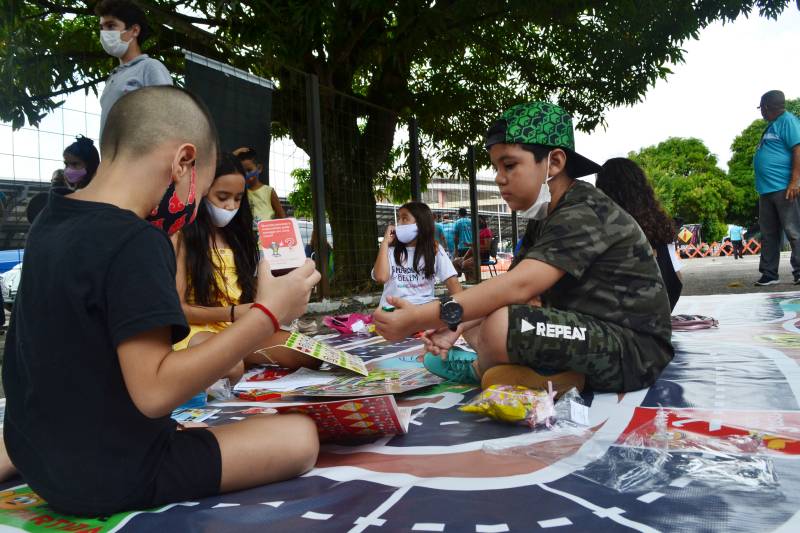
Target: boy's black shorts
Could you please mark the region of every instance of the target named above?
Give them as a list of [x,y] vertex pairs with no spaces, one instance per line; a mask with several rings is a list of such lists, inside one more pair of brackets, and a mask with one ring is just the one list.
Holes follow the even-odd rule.
[[158,472],[155,477],[140,494],[112,508],[77,508],[73,503],[67,508],[60,509],[57,501],[47,501],[51,506],[61,512],[81,516],[106,516],[119,512],[156,508],[166,504],[188,501],[219,494],[221,477],[221,455],[218,441],[212,432],[205,428],[189,428],[173,434]]
[[221,478],[221,454],[218,442],[213,433],[205,428],[189,428],[176,432],[173,436],[159,473],[139,500],[128,505],[128,509],[146,509],[166,504],[198,499],[219,494]]
[[546,372],[573,370],[585,374],[588,382],[595,391],[618,392],[636,390],[649,386],[672,357],[672,351],[660,345],[651,337],[585,314],[551,308],[545,308],[527,305],[510,305],[508,309],[507,353],[511,362]]

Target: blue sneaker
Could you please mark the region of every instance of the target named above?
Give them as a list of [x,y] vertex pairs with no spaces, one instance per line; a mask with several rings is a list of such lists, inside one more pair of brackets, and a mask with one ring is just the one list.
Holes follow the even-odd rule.
[[473,364],[477,358],[477,353],[463,350],[457,348],[451,348],[448,352],[448,357],[444,361],[438,356],[427,352],[424,357],[424,365],[427,370],[436,375],[445,378],[450,381],[468,384],[479,384],[480,380],[475,372]]

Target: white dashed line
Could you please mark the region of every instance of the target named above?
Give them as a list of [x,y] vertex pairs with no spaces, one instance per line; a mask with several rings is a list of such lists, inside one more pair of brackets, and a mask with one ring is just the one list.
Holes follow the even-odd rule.
[[648,504],[664,496],[664,494],[657,492],[651,492],[641,496],[636,499]]
[[443,532],[446,524],[438,523],[415,523],[412,528],[412,531],[442,532]]
[[503,523],[504,524],[495,524],[491,525],[485,524],[476,524],[475,529],[476,533],[502,533],[510,531],[510,530],[507,524]]
[[538,521],[539,526],[543,528],[548,528],[568,526],[573,524],[568,518],[564,517],[552,519],[547,520]]
[[443,421],[445,422],[440,422],[440,426],[449,425],[459,424],[461,422],[457,421]]
[[673,487],[683,488],[687,486],[691,483],[691,479],[687,477],[681,477],[671,482],[669,485]]
[[277,508],[283,504],[285,502],[283,501],[275,501],[271,502],[262,502],[261,505],[265,505]]
[[220,503],[212,507],[214,509],[218,508],[237,507],[241,505],[238,503]]
[[407,486],[401,488],[396,491],[386,500],[382,503],[367,516],[365,517],[359,517],[354,523],[356,527],[351,528],[350,533],[359,533],[372,525],[381,526],[385,523],[385,520],[380,518],[380,517],[402,498],[411,488],[411,486]]
[[230,417],[231,420],[236,420],[238,421],[245,420],[245,417]]
[[309,511],[302,515],[302,518],[310,519],[315,520],[327,520],[334,516],[333,514],[326,514]]

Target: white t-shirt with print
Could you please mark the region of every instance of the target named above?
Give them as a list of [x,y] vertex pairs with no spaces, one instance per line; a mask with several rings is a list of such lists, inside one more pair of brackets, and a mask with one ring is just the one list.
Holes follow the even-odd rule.
[[[419,272],[415,272],[412,268],[415,251],[415,247],[406,247],[408,254],[403,266],[395,264],[394,247],[388,247],[388,254],[390,273],[389,280],[385,283],[380,303],[381,306],[387,305],[387,296],[400,297],[414,304],[423,304],[435,300],[434,291],[435,282],[443,282],[453,276],[457,275],[455,268],[443,247],[437,246],[435,261],[434,278],[426,279],[424,275],[424,260],[420,259],[418,266]],[[374,280],[374,270],[372,274]]]

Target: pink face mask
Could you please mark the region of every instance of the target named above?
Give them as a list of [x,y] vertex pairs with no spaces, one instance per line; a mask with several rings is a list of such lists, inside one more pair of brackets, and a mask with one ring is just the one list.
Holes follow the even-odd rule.
[[67,182],[73,185],[75,185],[84,179],[87,174],[86,168],[80,169],[66,168],[64,171],[64,176]]

